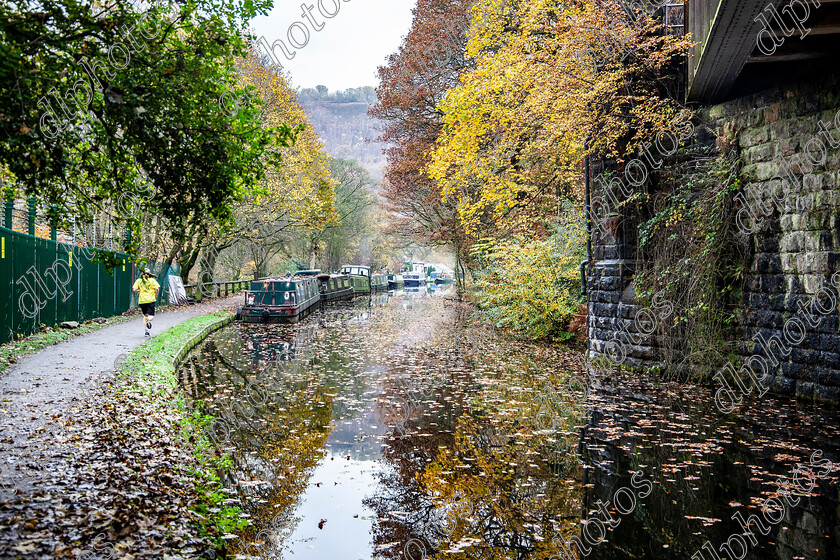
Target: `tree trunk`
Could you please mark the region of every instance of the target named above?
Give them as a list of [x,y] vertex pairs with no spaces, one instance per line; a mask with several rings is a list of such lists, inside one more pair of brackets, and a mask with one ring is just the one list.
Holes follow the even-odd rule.
[[160,216],[149,217],[149,219],[144,221],[144,232],[153,233],[153,237],[151,241],[149,253],[147,256],[151,262],[157,262],[160,255],[161,229]]
[[188,284],[189,274],[194,266],[200,252],[200,247],[195,247],[191,246],[183,252],[181,257],[178,261],[181,270],[180,275],[184,284]]
[[316,265],[318,252],[317,250],[318,246],[316,241],[316,243],[314,243],[312,247],[309,265],[309,269],[314,269]]
[[202,274],[205,282],[215,282],[215,268],[218,255],[218,249],[215,247],[210,247],[204,251],[204,255],[201,260]]
[[460,244],[457,239],[453,241],[453,245],[455,254],[455,265],[456,287],[456,293],[459,300],[463,298],[465,285],[464,278],[463,268],[461,263]]

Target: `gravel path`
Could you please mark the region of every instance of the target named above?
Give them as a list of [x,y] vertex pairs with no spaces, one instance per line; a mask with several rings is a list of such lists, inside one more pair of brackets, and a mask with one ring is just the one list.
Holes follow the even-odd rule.
[[[146,341],[142,315],[134,319],[73,338],[23,358],[0,377],[0,501],[26,499],[25,494],[37,487],[42,478],[55,470],[52,461],[64,456],[68,449],[60,435],[68,421],[75,421],[71,413],[92,396],[98,383],[108,380],[117,360]],[[208,302],[159,312],[153,323],[152,337],[191,318],[221,310],[235,308],[241,301],[241,294]]]

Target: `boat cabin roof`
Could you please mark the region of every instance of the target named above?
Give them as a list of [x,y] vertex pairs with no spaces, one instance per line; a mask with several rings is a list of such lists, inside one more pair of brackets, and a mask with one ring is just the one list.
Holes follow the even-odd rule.
[[306,277],[269,277],[251,281],[251,291],[294,291],[297,284],[306,281]]
[[365,276],[370,276],[370,267],[366,266],[356,265],[346,265],[342,267],[341,272],[347,274]]
[[295,275],[302,276],[316,276],[321,274],[322,273],[321,269],[310,269],[308,270],[298,270],[295,274]]

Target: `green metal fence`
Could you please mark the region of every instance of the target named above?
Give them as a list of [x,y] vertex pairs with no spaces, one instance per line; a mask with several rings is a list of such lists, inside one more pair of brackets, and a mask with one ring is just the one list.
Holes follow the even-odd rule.
[[[123,313],[136,303],[136,296],[131,290],[134,281],[139,275],[139,268],[129,261],[128,254],[116,253],[123,263],[109,273],[101,263],[93,262],[97,253],[96,249],[55,242],[0,227],[0,340],[0,344],[38,331],[41,325],[53,326],[64,321],[83,321],[98,317],[107,317]],[[161,288],[158,303],[168,300],[168,275],[177,273],[177,268],[153,264],[148,265],[157,275]]]

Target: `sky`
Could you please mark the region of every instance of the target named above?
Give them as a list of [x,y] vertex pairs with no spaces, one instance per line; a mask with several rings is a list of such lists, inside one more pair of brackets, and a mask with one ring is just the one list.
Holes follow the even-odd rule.
[[[265,37],[261,50],[266,51],[265,43],[275,45],[275,57],[290,74],[293,86],[304,88],[326,85],[331,91],[363,86],[377,86],[376,68],[384,64],[386,57],[398,49],[411,24],[411,9],[415,6],[416,0],[275,0],[273,11],[269,15],[252,19],[251,27],[258,37]],[[303,3],[312,7],[310,17],[304,17]],[[335,14],[331,19],[321,14],[322,8],[326,15]],[[320,31],[313,30],[313,26],[323,26]],[[295,55],[290,61],[286,53]],[[287,50],[280,44],[276,40],[281,40]]]

